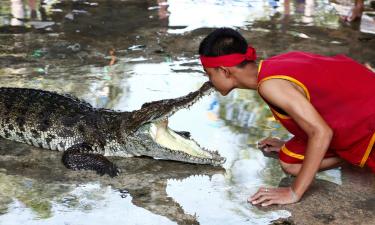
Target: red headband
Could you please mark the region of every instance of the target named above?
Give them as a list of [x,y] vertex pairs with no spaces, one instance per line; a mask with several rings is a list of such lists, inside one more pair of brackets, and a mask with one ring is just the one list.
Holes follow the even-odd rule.
[[256,60],[256,51],[253,47],[249,46],[248,45],[247,51],[245,54],[237,53],[219,56],[213,56],[215,57],[209,56],[205,56],[201,55],[200,58],[203,67],[212,68],[222,66],[230,67],[235,66],[239,64],[245,60],[254,61]]

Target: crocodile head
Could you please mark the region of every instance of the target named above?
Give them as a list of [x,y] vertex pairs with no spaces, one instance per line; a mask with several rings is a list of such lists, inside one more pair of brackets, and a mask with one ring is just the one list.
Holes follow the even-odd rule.
[[132,143],[132,146],[127,146],[128,150],[130,148],[135,155],[143,155],[159,159],[172,160],[200,164],[209,164],[217,166],[221,165],[225,162],[225,158],[221,157],[218,152],[209,150],[201,146],[194,140],[190,136],[189,132],[178,132],[174,131],[168,127],[168,118],[180,109],[188,108],[198,101],[202,97],[210,93],[214,90],[211,82],[205,82],[199,90],[190,93],[184,96],[172,99],[167,99],[146,103],[142,105],[141,109],[134,111],[130,113],[122,126],[122,130],[126,130],[126,143]]

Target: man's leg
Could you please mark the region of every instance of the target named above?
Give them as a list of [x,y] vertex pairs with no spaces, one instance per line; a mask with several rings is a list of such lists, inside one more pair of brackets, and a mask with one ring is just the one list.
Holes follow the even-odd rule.
[[[336,157],[331,157],[329,158],[324,158],[321,163],[320,166],[319,171],[321,171],[331,169],[342,165],[344,161],[340,158]],[[285,173],[287,173],[295,176],[298,175],[299,172],[302,166],[302,164],[294,164],[286,163],[280,160],[279,161],[281,166]]]

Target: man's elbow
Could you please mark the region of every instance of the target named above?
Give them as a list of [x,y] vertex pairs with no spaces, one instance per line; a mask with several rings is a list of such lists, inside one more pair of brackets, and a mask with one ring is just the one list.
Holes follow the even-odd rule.
[[328,126],[325,126],[324,130],[323,133],[324,131],[324,136],[327,137],[327,140],[328,138],[330,142],[332,138],[334,133],[333,134],[333,130]]
[[322,127],[317,127],[311,132],[311,136],[314,136],[322,140],[323,139],[328,140],[326,141],[330,142],[334,134],[332,129],[328,126],[320,126]]
[[327,126],[326,133],[326,135],[329,139],[330,141],[332,139],[334,134],[332,129],[331,128]]

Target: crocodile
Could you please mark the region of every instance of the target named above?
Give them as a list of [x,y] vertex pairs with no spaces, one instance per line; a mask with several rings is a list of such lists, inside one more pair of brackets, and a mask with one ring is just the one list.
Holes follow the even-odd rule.
[[212,151],[200,146],[191,136],[189,132],[183,131],[175,131],[168,127],[168,118],[180,109],[189,108],[201,98],[214,90],[211,82],[206,82],[199,89],[184,96],[145,103],[139,109],[132,111],[119,111],[103,108],[96,108],[85,101],[71,95],[43,90],[23,88],[5,87],[0,87],[0,137],[45,149],[63,151],[62,161],[66,168],[74,170],[93,170],[102,175],[107,174],[112,177],[118,175],[120,171],[116,165],[107,158],[107,156],[127,157],[144,156],[162,160],[170,160],[196,164],[207,164],[220,167],[226,160],[216,151]]

